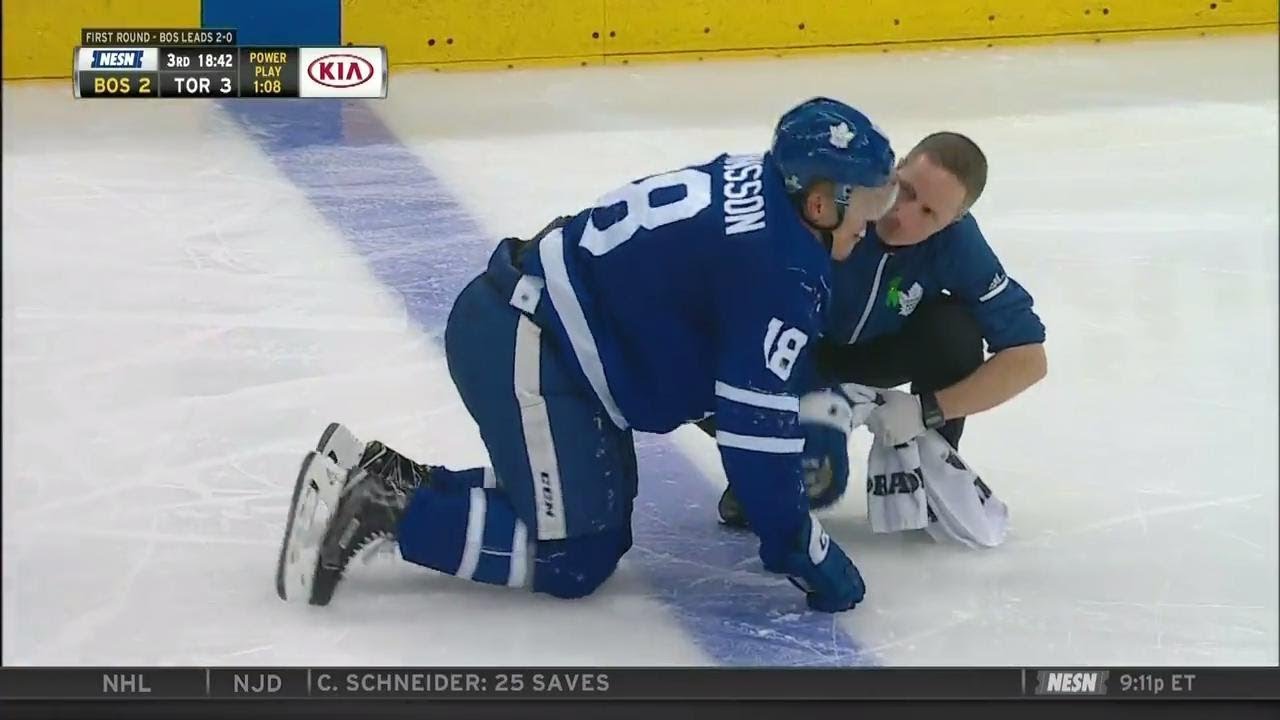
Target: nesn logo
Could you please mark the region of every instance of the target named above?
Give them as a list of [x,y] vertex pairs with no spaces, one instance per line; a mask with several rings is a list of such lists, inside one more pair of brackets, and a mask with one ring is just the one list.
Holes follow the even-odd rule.
[[1084,694],[1105,695],[1107,691],[1105,686],[1110,671],[1089,671],[1077,672],[1055,671],[1039,671],[1035,694],[1040,695],[1073,694]]
[[90,68],[95,69],[141,69],[143,64],[143,50],[93,50]]

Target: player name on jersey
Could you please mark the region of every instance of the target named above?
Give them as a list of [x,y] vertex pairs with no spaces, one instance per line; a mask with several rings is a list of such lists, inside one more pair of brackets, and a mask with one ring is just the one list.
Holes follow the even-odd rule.
[[[224,45],[186,46],[173,45],[157,47],[78,47],[75,54],[74,91],[76,98],[131,97],[193,98],[244,97],[269,97],[386,98],[388,83],[386,48],[372,47],[299,48],[295,47],[231,47]],[[92,31],[119,35],[127,31]]]
[[726,199],[723,204],[725,228],[725,235],[732,235],[763,230],[766,226],[765,200],[763,194],[763,157],[758,155],[729,156],[724,165],[724,194]]

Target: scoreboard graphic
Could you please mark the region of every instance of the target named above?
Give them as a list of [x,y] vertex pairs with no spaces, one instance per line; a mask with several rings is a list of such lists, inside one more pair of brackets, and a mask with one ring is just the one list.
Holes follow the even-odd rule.
[[279,47],[239,46],[235,29],[86,29],[82,31],[82,44],[74,49],[73,85],[75,98],[128,98],[132,97],[197,98],[250,97],[265,98],[386,98],[388,86],[388,61],[385,46]]

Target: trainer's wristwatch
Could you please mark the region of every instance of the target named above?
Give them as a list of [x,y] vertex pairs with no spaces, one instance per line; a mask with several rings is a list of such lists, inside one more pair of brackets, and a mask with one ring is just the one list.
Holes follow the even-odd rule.
[[918,395],[921,407],[921,413],[923,422],[926,429],[936,429],[944,424],[946,420],[940,408],[935,394],[931,392],[927,393],[922,393]]

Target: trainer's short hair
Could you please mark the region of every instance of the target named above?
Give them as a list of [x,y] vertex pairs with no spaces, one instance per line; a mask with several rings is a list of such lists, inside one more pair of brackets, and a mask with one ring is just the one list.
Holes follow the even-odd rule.
[[948,131],[943,131],[930,134],[920,141],[908,154],[904,161],[910,161],[921,155],[928,157],[930,161],[944,169],[957,178],[966,189],[964,204],[964,210],[971,208],[981,195],[986,185],[988,170],[987,159],[978,145],[969,138],[959,133]]

